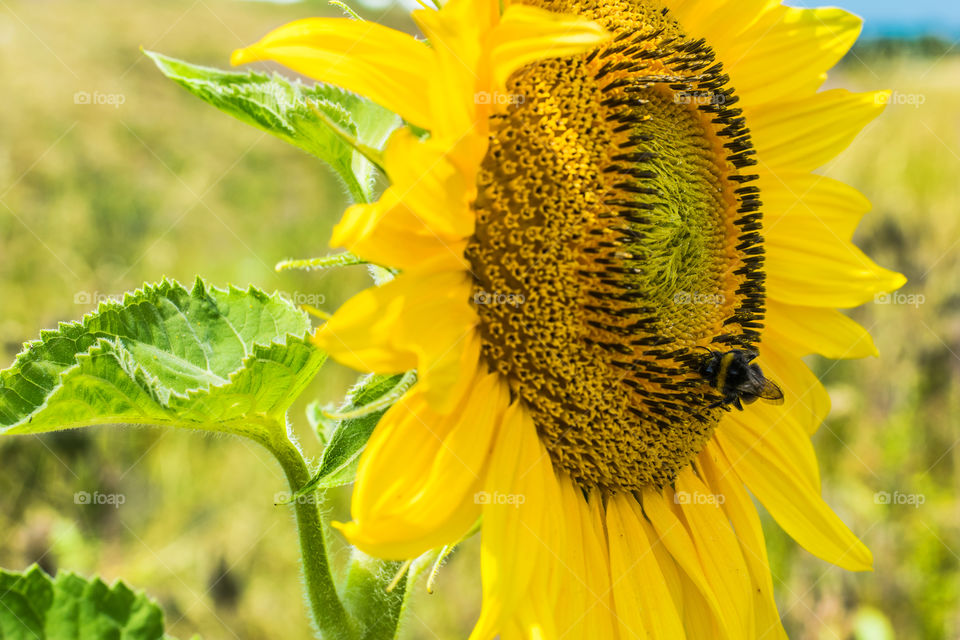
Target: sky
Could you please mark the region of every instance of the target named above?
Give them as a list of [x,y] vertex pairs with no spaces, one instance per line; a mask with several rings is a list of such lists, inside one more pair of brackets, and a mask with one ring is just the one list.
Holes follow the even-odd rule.
[[831,1],[817,0],[788,0],[786,4],[811,7],[828,5],[837,6],[857,14],[865,19],[865,36],[886,35],[922,35],[928,33],[941,35],[955,38],[960,37],[960,0],[835,0]]
[[[960,0],[785,0],[785,4],[804,7],[837,6],[857,14],[865,19],[864,36],[868,37],[885,36],[911,37],[921,35],[937,35],[954,40],[960,40]],[[383,7],[395,1],[413,8],[418,6],[416,0],[355,0],[357,4],[372,8]],[[286,3],[295,3],[303,0],[259,0]]]

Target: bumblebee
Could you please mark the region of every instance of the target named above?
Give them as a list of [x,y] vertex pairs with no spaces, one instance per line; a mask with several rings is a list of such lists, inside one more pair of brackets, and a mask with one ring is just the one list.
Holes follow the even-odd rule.
[[710,408],[733,406],[743,411],[743,404],[750,404],[760,398],[775,404],[783,404],[784,396],[778,385],[765,377],[759,365],[752,363],[758,356],[757,352],[741,349],[735,349],[724,352],[708,350],[709,355],[704,358],[700,367],[700,374],[709,381],[712,387],[722,395],[722,399],[710,406]]

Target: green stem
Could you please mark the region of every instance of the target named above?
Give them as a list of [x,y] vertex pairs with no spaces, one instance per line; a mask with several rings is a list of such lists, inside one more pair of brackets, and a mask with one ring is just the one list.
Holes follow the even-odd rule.
[[[357,634],[341,601],[331,572],[327,554],[324,530],[317,501],[312,499],[318,495],[314,493],[293,500],[301,550],[304,576],[315,623],[324,639],[349,640],[356,638]],[[311,476],[300,450],[287,438],[279,438],[267,445],[283,468],[293,495],[311,480]]]

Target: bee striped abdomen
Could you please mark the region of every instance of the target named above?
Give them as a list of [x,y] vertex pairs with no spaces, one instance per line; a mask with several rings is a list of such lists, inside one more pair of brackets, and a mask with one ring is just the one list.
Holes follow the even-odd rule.
[[726,383],[731,364],[735,361],[737,351],[732,351],[723,354],[720,360],[720,367],[713,382],[714,388],[726,396],[725,392]]
[[752,363],[758,357],[756,352],[740,349],[736,349],[726,352],[710,351],[710,355],[705,358],[701,366],[700,373],[722,397],[712,407],[727,407],[731,405],[742,410],[743,403],[750,404],[760,398],[776,404],[782,403],[784,396],[779,386],[765,377],[759,365]]

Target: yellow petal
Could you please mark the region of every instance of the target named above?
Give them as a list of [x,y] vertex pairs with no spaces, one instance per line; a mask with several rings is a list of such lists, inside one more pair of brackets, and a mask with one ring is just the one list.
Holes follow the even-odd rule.
[[759,171],[761,192],[764,205],[764,232],[768,257],[765,267],[768,275],[768,293],[772,299],[799,306],[822,307],[853,307],[873,299],[876,294],[900,288],[906,280],[901,275],[879,267],[850,242],[859,220],[870,208],[870,202],[854,189],[836,181],[802,171],[767,168]]
[[393,134],[385,151],[385,162],[391,185],[376,203],[355,206],[348,209],[340,223],[334,229],[330,245],[343,247],[375,263],[402,269],[416,268],[431,262],[439,268],[464,269],[468,266],[463,256],[467,237],[473,233],[475,218],[469,207],[476,189],[447,158],[445,148],[432,140],[421,142],[406,127]]
[[727,415],[721,422],[719,428],[725,432],[737,431],[741,440],[751,443],[751,454],[760,449],[766,457],[781,461],[785,470],[792,474],[816,492],[820,491],[820,477],[817,459],[808,433],[802,429],[798,422],[783,419],[784,411],[779,407],[763,403],[756,403],[741,413]]
[[[653,527],[638,504],[634,506],[638,521],[643,529],[646,538],[650,543],[651,551],[657,562],[670,596],[670,601],[683,621],[687,618],[684,608],[683,578],[676,562],[662,543]],[[688,633],[689,638],[699,637],[693,636]]]
[[536,573],[543,563],[549,563],[552,550],[549,544],[556,502],[549,503],[550,497],[560,494],[549,457],[540,441],[531,417],[521,404],[513,404],[508,408],[495,443],[484,488],[487,503],[483,507],[483,523],[481,549],[481,568],[483,587],[483,602],[481,614],[469,640],[486,640],[493,637],[513,619],[527,597]]
[[310,18],[289,23],[269,33],[257,43],[233,53],[231,63],[236,65],[262,60],[273,60],[314,79],[336,85],[365,96],[418,126],[429,128],[432,119],[427,97],[422,87],[435,75],[436,63],[433,53],[428,46],[409,35],[372,22],[333,18]]
[[708,44],[716,50],[723,60],[735,60],[724,54],[738,46],[739,41],[744,38],[749,38],[754,42],[775,25],[783,13],[779,0],[666,0],[665,4],[677,18],[687,35],[708,39]]
[[591,640],[596,637],[616,638],[615,608],[611,586],[609,548],[609,542],[606,534],[603,501],[599,491],[595,489],[589,495],[585,504],[581,504],[584,535],[590,592],[591,607],[588,611],[587,640]]
[[499,8],[494,2],[470,0],[450,0],[440,10],[426,9],[413,12],[413,18],[426,36],[436,54],[438,75],[435,81],[424,86],[434,115],[431,125],[431,137],[441,140],[458,140],[471,133],[484,137],[486,122],[480,122],[479,108],[483,104],[475,98],[476,93],[490,83],[482,67],[483,43],[488,32],[499,18]]
[[465,177],[446,156],[447,148],[430,140],[422,141],[416,138],[408,128],[402,128],[393,135],[385,151],[386,170],[392,186],[401,192],[402,198],[418,217],[426,221],[433,230],[452,238],[463,238],[474,234],[475,216],[469,208],[476,195],[475,176]]
[[563,15],[528,5],[512,4],[505,11],[499,24],[491,32],[491,48],[490,57],[494,84],[498,88],[504,86],[509,75],[524,65],[543,59],[568,56],[584,52],[610,39],[611,35],[596,23],[574,15]]
[[735,535],[719,505],[720,498],[712,493],[711,489],[698,478],[689,465],[678,476],[676,482],[676,502],[685,519],[706,577],[712,586],[720,605],[727,613],[726,619],[732,636],[748,640],[754,637],[752,588],[748,571]]
[[[713,619],[722,631],[722,635],[712,637],[728,638],[730,640],[740,640],[743,635],[736,635],[738,613],[723,607],[729,601],[724,593],[716,593],[716,588],[727,589],[725,585],[714,585],[710,578],[715,580],[718,576],[713,571],[708,578],[708,571],[702,564],[694,542],[686,526],[673,511],[667,499],[673,501],[673,494],[668,489],[664,492],[670,494],[668,499],[663,493],[651,489],[645,489],[642,496],[643,510],[656,533],[660,544],[668,550],[681,572],[695,587],[702,597]],[[691,612],[687,610],[688,598],[685,590],[684,597],[684,619],[689,619]],[[704,637],[687,633],[692,638]]]
[[774,102],[754,107],[744,104],[744,109],[758,153],[757,157],[761,168],[774,173],[783,169],[812,170],[823,165],[849,146],[861,129],[882,112],[890,92],[852,93],[842,89],[835,89],[791,102]]
[[876,347],[868,331],[839,311],[834,309],[789,305],[768,299],[763,340],[775,342],[784,352],[799,358],[814,353],[833,359],[850,359],[879,355]]
[[743,101],[751,104],[815,93],[824,80],[827,72],[842,58],[855,42],[861,30],[863,20],[841,9],[832,8],[812,9],[782,7],[779,19],[771,28],[742,35],[735,44],[722,52],[724,60],[731,61],[724,66]]
[[430,408],[417,386],[386,413],[371,437],[361,458],[351,508],[354,521],[343,529],[352,542],[369,553],[375,547],[379,557],[405,559],[459,539],[480,515],[480,506],[474,498],[485,473],[490,444],[509,401],[508,391],[496,375],[480,373],[471,381],[472,391],[450,415],[439,415]]
[[756,443],[743,440],[742,434],[732,431],[717,431],[715,437],[739,477],[788,535],[813,554],[840,567],[853,571],[872,570],[872,555],[822,499],[807,483],[781,466],[780,460],[769,457],[763,449],[751,447]]
[[822,237],[835,237],[845,241],[851,239],[863,215],[871,210],[871,202],[858,191],[848,185],[821,175],[800,171],[778,170],[776,174],[758,170],[763,210],[763,232],[768,242],[790,246],[796,243],[798,238],[816,243]]
[[331,247],[342,247],[375,264],[406,270],[421,267],[428,263],[445,270],[467,268],[463,255],[467,243],[466,239],[449,237],[435,231],[427,221],[415,214],[398,189],[391,187],[385,191],[376,203],[353,205],[344,212],[341,220],[334,228],[330,243]]
[[707,638],[719,638],[726,637],[717,619],[703,594],[694,582],[685,574],[680,575],[683,590],[684,606],[684,621],[687,637],[694,639]]
[[384,535],[372,525],[365,525],[355,520],[344,523],[334,521],[330,524],[345,536],[349,542],[366,553],[379,558],[391,560],[405,560],[415,558],[429,550],[456,543],[463,538],[476,523],[480,515],[480,509],[471,501],[465,501],[457,504],[446,520],[440,523],[433,530],[412,529],[392,532],[399,535]]
[[545,552],[535,567],[528,591],[521,604],[514,613],[516,624],[524,633],[519,637],[524,640],[534,638],[545,640],[560,637],[556,630],[558,596],[561,590],[561,582],[567,579],[569,572],[564,551],[568,547],[570,538],[567,529],[570,523],[566,513],[560,511],[556,508],[562,501],[559,480],[550,469],[545,475],[545,491],[544,499],[547,506],[545,523],[542,529],[534,534]]
[[734,528],[750,575],[753,587],[756,638],[769,640],[787,640],[774,598],[773,586],[765,542],[760,520],[753,502],[739,481],[722,452],[715,442],[710,442],[699,457],[701,473],[707,483],[717,495],[725,496],[722,507]]
[[383,286],[366,289],[347,301],[315,335],[314,341],[340,363],[358,370],[382,373],[399,373],[416,367],[425,392],[436,410],[446,413],[459,398],[453,391],[463,388],[465,371],[474,371],[479,354],[479,341],[475,331],[476,315],[469,303],[472,287],[465,272],[453,271],[429,272],[412,271],[406,272]]
[[[550,601],[541,590],[533,588],[529,593],[524,605],[520,607],[514,619],[506,628],[517,630],[503,635],[503,640],[514,638],[518,640],[548,640],[558,637],[555,630],[554,621],[556,614],[555,603]],[[533,584],[538,584],[537,579]]]
[[876,295],[898,289],[907,282],[902,275],[880,267],[854,245],[836,238],[821,236],[818,240],[805,243],[801,246],[787,246],[783,243],[767,243],[767,258],[766,265],[768,294],[770,298],[786,303],[803,306],[843,308],[855,307],[874,299]]
[[639,514],[629,502],[637,503],[634,497],[620,493],[610,497],[607,506],[607,526],[610,549],[611,576],[616,610],[622,637],[644,637],[643,630],[648,638],[674,638],[681,640],[685,638],[682,621],[673,603],[672,597],[651,547],[652,543],[660,543],[648,539],[639,519]]
[[557,623],[556,627],[557,637],[573,640],[590,640],[597,637],[604,638],[616,637],[612,624],[614,616],[611,594],[611,582],[608,569],[607,543],[603,532],[602,515],[595,513],[584,497],[579,487],[567,477],[560,477],[562,497],[560,508],[567,518],[567,534],[566,557],[557,565],[561,586],[556,611]]
[[587,542],[584,537],[583,509],[579,503],[585,503],[582,494],[569,478],[560,476],[561,501],[556,507],[564,515],[568,544],[561,551],[563,555],[562,561],[557,563],[555,578],[559,585],[559,593],[556,612],[556,632],[561,636],[570,640],[584,640],[587,636],[586,620],[589,600],[588,589]]
[[773,405],[765,403],[757,403],[751,406],[748,411],[753,414],[775,420],[791,420],[809,434],[815,433],[830,412],[831,404],[829,395],[818,378],[814,375],[803,361],[782,351],[781,346],[773,341],[761,344],[758,362],[766,376],[779,385],[785,396],[783,405]]

